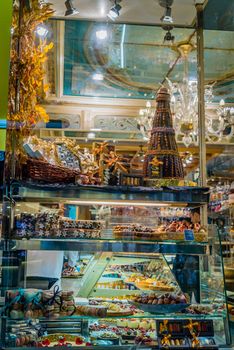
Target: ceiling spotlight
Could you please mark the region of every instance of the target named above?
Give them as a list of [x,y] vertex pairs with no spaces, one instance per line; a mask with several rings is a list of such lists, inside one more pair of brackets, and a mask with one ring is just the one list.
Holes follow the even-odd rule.
[[165,35],[164,38],[164,43],[170,44],[169,45],[174,43],[175,37],[171,34],[170,30],[168,30]]
[[115,0],[114,2],[114,6],[112,7],[107,15],[110,19],[114,21],[118,16],[119,18],[121,8],[122,8],[120,4],[118,3],[122,1],[120,0]]
[[161,22],[165,24],[171,24],[173,23],[173,19],[171,13],[172,9],[171,8],[172,5],[174,0],[158,0],[160,6],[164,8],[165,9],[165,13],[164,14],[161,18]]
[[42,25],[38,25],[36,29],[36,31],[37,35],[43,38],[44,38],[46,37],[48,33],[48,28],[47,30],[46,26]]
[[166,23],[164,24],[169,24],[173,23],[173,19],[171,15],[171,11],[172,11],[171,7],[167,7],[166,6],[165,11],[164,15],[161,18],[161,20],[160,18],[161,22]]
[[165,7],[163,8],[167,7],[171,7],[174,1],[175,0],[158,0],[160,6]]
[[73,0],[66,0],[65,3],[66,9],[65,16],[67,16],[79,14],[79,11],[74,7]]
[[108,35],[107,30],[103,29],[99,30],[97,30],[96,33],[96,38],[101,40],[105,40],[106,39]]

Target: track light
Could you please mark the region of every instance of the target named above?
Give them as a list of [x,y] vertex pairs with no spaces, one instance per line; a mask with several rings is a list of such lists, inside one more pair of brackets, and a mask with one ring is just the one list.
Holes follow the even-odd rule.
[[110,19],[114,21],[118,16],[119,18],[121,8],[122,8],[120,4],[118,3],[122,0],[115,0],[114,5],[110,10],[108,14],[107,15]]
[[161,22],[165,24],[169,24],[173,23],[173,19],[171,13],[172,10],[171,7],[173,5],[173,1],[175,0],[158,0],[160,6],[164,8],[165,10],[164,14],[161,18]]
[[65,16],[67,16],[79,14],[79,11],[74,7],[73,0],[66,0],[65,3],[66,9]]
[[165,35],[164,38],[164,43],[171,44],[173,44],[175,39],[175,37],[171,34],[170,30],[168,30]]
[[174,1],[175,0],[158,0],[160,6],[165,7],[163,8],[167,7],[171,7]]
[[165,12],[165,14],[161,17],[160,21],[161,19],[161,22],[166,23],[164,24],[173,23],[173,19],[171,15],[171,10],[173,10],[169,7],[166,7]]

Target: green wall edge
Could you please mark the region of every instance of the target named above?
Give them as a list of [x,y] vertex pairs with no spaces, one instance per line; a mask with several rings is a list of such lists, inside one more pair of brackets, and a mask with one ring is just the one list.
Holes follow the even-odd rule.
[[[1,35],[0,54],[0,114],[0,120],[6,120],[7,116],[8,94],[9,65],[10,63],[10,48],[11,36],[10,32],[12,19],[12,0],[0,0],[0,19],[1,27],[0,31]],[[6,130],[2,129],[0,132],[0,150],[5,150]]]

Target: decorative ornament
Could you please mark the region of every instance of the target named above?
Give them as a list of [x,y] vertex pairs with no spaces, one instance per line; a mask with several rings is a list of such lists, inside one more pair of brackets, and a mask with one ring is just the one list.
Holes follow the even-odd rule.
[[163,322],[160,322],[160,333],[159,331],[160,334],[167,333],[168,333],[168,320],[163,320]]
[[186,326],[182,326],[185,328],[189,328],[188,329],[192,337],[192,347],[194,348],[199,347],[200,343],[199,339],[198,338],[199,335],[195,327],[193,326],[198,326],[199,324],[198,322],[194,322],[191,320],[189,320],[189,322]]
[[162,339],[161,342],[163,346],[169,346],[170,348],[170,341],[171,335],[169,334],[165,334]]
[[127,174],[128,172],[127,168],[122,164],[123,160],[123,158],[117,155],[115,151],[115,147],[112,145],[108,145],[107,141],[102,143],[103,144],[95,144],[94,147],[93,153],[95,156],[99,166],[99,176],[102,181],[104,181],[105,171],[106,169],[110,169],[109,170],[110,177],[109,184],[114,185],[116,185],[118,181],[118,176],[119,172]]

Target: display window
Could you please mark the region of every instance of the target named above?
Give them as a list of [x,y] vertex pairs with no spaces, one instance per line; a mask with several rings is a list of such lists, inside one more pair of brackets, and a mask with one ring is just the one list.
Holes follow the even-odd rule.
[[208,21],[212,0],[199,2],[166,0],[152,1],[100,1],[21,0],[13,2],[8,99],[8,112],[6,126],[6,146],[1,159],[3,175],[1,225],[1,347],[5,349],[61,347],[114,349],[217,349],[231,344],[229,321],[232,317],[232,252],[232,191],[233,107],[232,80],[234,35],[225,18]]

